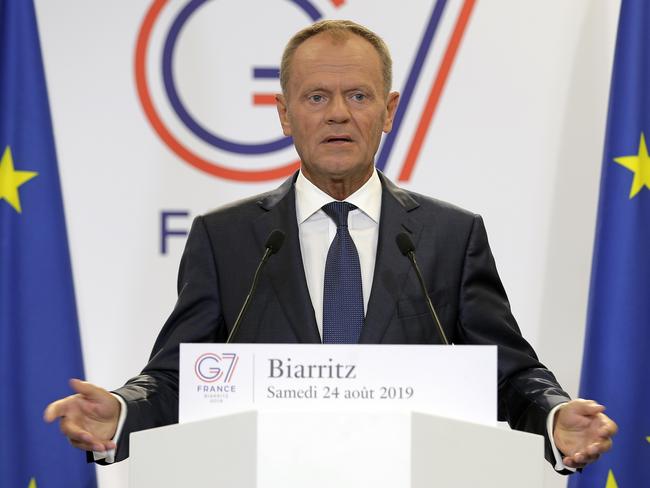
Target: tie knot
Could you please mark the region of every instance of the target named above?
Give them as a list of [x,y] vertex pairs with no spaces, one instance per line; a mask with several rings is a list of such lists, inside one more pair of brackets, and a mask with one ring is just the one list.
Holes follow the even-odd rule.
[[336,223],[337,227],[347,227],[348,221],[348,217],[349,211],[356,209],[357,207],[347,202],[334,201],[327,204],[322,207],[323,211]]

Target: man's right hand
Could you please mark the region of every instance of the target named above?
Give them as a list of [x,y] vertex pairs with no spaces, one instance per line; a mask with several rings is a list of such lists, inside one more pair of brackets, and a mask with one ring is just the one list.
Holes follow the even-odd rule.
[[119,401],[107,391],[93,384],[76,379],[70,379],[70,386],[78,393],[50,403],[44,413],[44,420],[50,423],[60,417],[60,427],[63,434],[67,436],[72,445],[80,449],[91,451],[104,451],[116,448],[116,444],[111,441],[116,432],[121,409]]

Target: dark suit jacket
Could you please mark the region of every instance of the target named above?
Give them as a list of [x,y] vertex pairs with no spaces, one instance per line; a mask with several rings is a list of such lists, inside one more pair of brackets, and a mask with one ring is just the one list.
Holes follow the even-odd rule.
[[[438,338],[410,263],[400,252],[395,242],[397,233],[407,232],[411,235],[429,292],[449,340],[457,344],[498,344],[498,418],[508,421],[513,428],[545,435],[546,417],[551,408],[569,398],[549,371],[538,361],[534,351],[521,335],[495,267],[482,220],[479,216],[440,201],[400,189],[380,174],[383,187],[380,227],[374,278],[360,343],[412,344],[439,343]],[[270,232],[277,228],[286,233],[285,244],[267,264],[237,338],[237,342],[318,343],[320,339],[303,269],[295,210],[294,175],[273,191],[223,207],[194,221],[181,262],[178,283],[179,296],[175,308],[159,334],[149,362],[141,374],[116,391],[128,403],[128,413],[116,460],[128,457],[128,436],[130,432],[178,422],[178,345],[182,342],[220,342],[225,340],[243,302]],[[547,438],[547,459],[550,454]]]

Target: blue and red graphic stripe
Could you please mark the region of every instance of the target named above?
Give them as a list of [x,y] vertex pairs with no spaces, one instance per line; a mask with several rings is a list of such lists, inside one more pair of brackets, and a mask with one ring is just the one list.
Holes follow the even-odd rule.
[[[145,113],[157,134],[177,156],[200,170],[222,178],[241,181],[261,181],[281,178],[290,174],[299,167],[300,161],[293,161],[271,169],[257,170],[235,169],[201,157],[175,137],[165,125],[154,104],[150,93],[146,69],[147,51],[153,28],[163,8],[170,4],[168,0],[154,0],[144,19],[136,44],[135,73],[137,90]],[[253,143],[230,140],[216,134],[196,120],[185,107],[178,93],[172,69],[174,50],[181,30],[191,15],[208,0],[190,0],[181,10],[173,21],[165,40],[162,59],[163,82],[171,107],[182,122],[194,135],[208,144],[231,153],[247,155],[267,154],[291,146],[291,138],[283,137],[270,141]],[[399,181],[408,181],[412,174],[426,135],[434,117],[476,0],[465,0],[461,9],[438,70],[433,81],[398,176]],[[402,92],[402,96],[395,118],[392,132],[385,137],[376,160],[377,167],[382,170],[386,168],[423,69],[427,55],[430,51],[448,0],[436,0]],[[278,80],[280,70],[274,66],[257,66],[252,69],[253,79],[262,83],[266,80]],[[295,5],[312,21],[320,20],[323,16],[311,0],[289,0]],[[256,90],[252,95],[252,103],[256,106],[275,106],[275,94]],[[341,0],[329,0],[336,9],[346,3]]]

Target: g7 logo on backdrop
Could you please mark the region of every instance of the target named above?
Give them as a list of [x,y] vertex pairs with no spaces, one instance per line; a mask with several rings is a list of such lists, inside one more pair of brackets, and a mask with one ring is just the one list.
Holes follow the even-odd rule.
[[[352,18],[363,23],[364,11],[386,9],[386,26],[371,26],[389,39],[388,33],[399,31],[398,41],[409,33],[426,18],[420,37],[411,40],[413,47],[409,69],[402,74],[401,97],[392,132],[385,136],[376,158],[376,167],[385,171],[389,163],[402,164],[396,175],[401,182],[409,180],[437,106],[472,10],[475,0],[437,0],[433,5],[428,1],[409,3],[409,11],[413,10],[413,24],[408,28],[391,15],[396,7],[394,2],[381,3],[369,0],[260,0],[256,1],[196,0],[183,1],[154,0],[146,14],[138,36],[135,55],[135,74],[138,95],[145,113],[155,132],[174,154],[197,169],[220,178],[250,182],[276,179],[290,175],[299,165],[291,139],[282,135],[275,111],[274,93],[279,92],[279,57],[289,36],[303,26],[327,17]],[[446,42],[445,48],[434,49],[438,44]],[[427,12],[423,18],[418,9]]]

